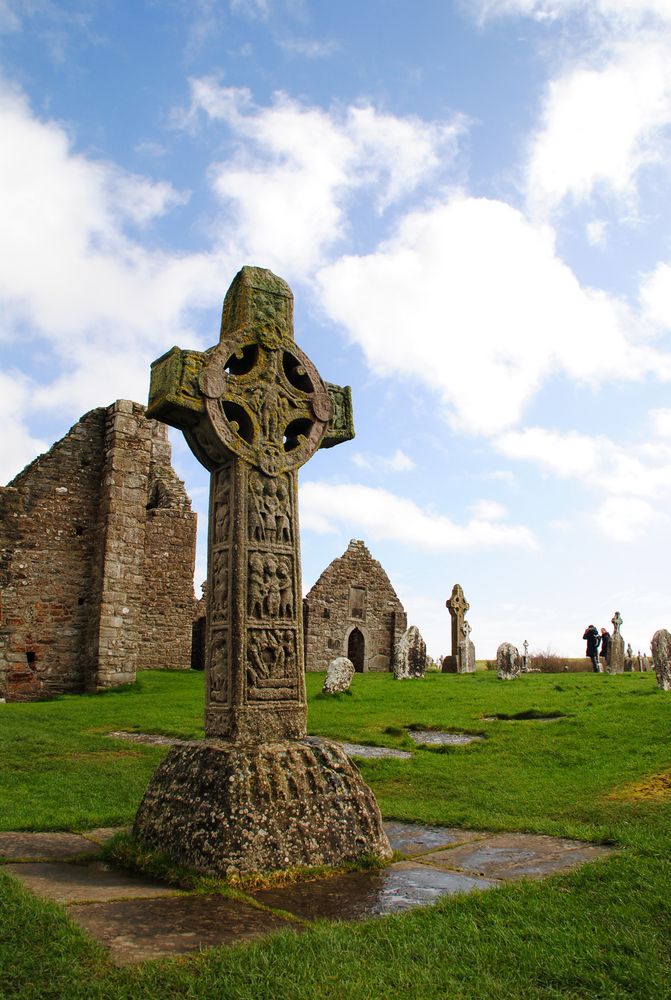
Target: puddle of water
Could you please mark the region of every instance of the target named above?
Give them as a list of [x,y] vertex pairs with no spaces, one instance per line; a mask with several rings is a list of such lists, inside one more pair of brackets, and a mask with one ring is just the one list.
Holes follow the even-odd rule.
[[400,912],[415,906],[428,905],[447,895],[489,888],[498,884],[489,879],[460,872],[447,872],[414,862],[399,862],[382,871],[353,873],[314,883],[305,883],[278,889],[262,890],[254,895],[257,900],[274,909],[281,909],[307,920],[322,918],[346,920],[354,920]]
[[461,734],[444,732],[429,730],[408,730],[408,734],[413,741],[420,745],[436,746],[457,745],[464,745],[478,741],[483,741],[485,737],[472,734]]

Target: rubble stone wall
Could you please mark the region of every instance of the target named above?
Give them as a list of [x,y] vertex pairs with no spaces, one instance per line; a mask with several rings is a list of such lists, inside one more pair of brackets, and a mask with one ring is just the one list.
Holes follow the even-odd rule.
[[359,672],[392,670],[395,646],[407,627],[407,615],[380,563],[374,559],[362,541],[352,540],[343,556],[336,559],[326,568],[304,600],[304,624],[306,669],[310,671],[325,671],[330,661],[341,655],[350,658]]
[[[167,428],[146,419],[142,405],[120,399],[109,407],[91,410],[45,454],[38,457],[6,487],[0,489],[0,696],[12,700],[29,700],[58,693],[98,689],[133,680],[138,665],[189,667],[196,520],[183,486],[171,469]],[[159,650],[151,664],[139,658],[148,646]],[[169,550],[179,568],[167,568],[163,556]],[[158,495],[162,506],[151,509]],[[163,660],[170,647],[169,663]]]

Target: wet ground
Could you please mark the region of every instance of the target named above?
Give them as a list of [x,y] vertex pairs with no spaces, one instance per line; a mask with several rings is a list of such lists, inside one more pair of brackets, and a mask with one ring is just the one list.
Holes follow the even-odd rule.
[[4,870],[22,882],[31,892],[64,905],[70,918],[109,949],[113,962],[122,965],[182,954],[217,945],[225,945],[264,936],[279,929],[300,930],[314,920],[361,920],[433,903],[445,896],[493,888],[523,878],[540,878],[610,854],[612,848],[559,838],[524,834],[500,834],[389,821],[384,825],[393,848],[402,859],[381,870],[351,873],[327,879],[256,891],[243,900],[182,892],[153,880],[128,874],[95,859],[101,844],[117,831],[108,829],[81,833],[0,833],[0,860],[5,860]]

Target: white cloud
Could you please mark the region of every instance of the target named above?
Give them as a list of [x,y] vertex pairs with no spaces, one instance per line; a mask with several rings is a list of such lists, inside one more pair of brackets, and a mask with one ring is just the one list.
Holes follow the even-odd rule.
[[629,497],[610,497],[601,504],[595,515],[595,523],[602,534],[608,538],[618,542],[626,543],[635,541],[643,536],[653,522],[659,518],[651,504],[643,499],[636,499]]
[[521,213],[501,202],[455,195],[449,201],[405,216],[395,236],[368,256],[347,256],[321,270],[317,278],[325,310],[362,349],[371,368],[382,377],[398,376],[428,386],[439,393],[459,428],[491,435],[519,421],[526,405],[549,375],[563,372],[576,381],[592,385],[591,373],[598,368],[602,378],[640,379],[649,372],[666,379],[671,378],[671,360],[647,347],[627,342],[636,324],[624,302],[593,289],[581,287],[574,274],[556,254],[552,229],[531,224]]
[[606,244],[606,233],[608,225],[607,221],[602,219],[596,219],[587,224],[586,229],[586,234],[588,242],[593,246],[604,247]]
[[621,44],[607,54],[605,65],[572,68],[551,82],[543,110],[543,124],[533,143],[527,175],[528,198],[534,210],[550,211],[568,197],[578,201],[588,199],[599,187],[619,197],[631,200],[635,197],[637,176],[644,167],[665,163],[664,133],[671,122],[671,67],[668,32],[636,38]]
[[[625,446],[618,445],[606,436],[591,436],[574,431],[561,433],[537,427],[507,432],[495,440],[495,447],[508,457],[535,462],[542,469],[563,479],[578,479],[587,487],[619,497],[662,498],[671,496],[671,447],[664,442]],[[653,421],[659,429],[665,427],[667,411],[656,411],[658,415]],[[632,510],[641,509],[633,505]]]
[[[61,124],[38,120],[20,94],[0,84],[0,212],[3,222],[3,252],[0,256],[0,340],[7,346],[30,338],[48,380],[31,388],[32,407],[58,410],[73,419],[86,410],[119,397],[146,399],[149,362],[173,342],[198,347],[188,327],[191,309],[220,301],[225,279],[234,272],[230,263],[217,253],[182,255],[151,248],[147,234],[152,222],[182,202],[185,197],[168,184],[124,172],[113,164],[79,155]],[[8,413],[0,444],[0,463],[18,461],[16,441],[23,441],[22,459],[29,444],[18,415]]]
[[325,483],[307,482],[300,487],[301,527],[320,533],[334,532],[344,528],[377,540],[392,539],[403,544],[435,552],[506,547],[533,549],[536,544],[533,534],[525,526],[500,524],[500,511],[493,520],[490,511],[478,510],[467,524],[459,526],[446,516],[421,508],[411,500],[391,493],[383,489],[354,484],[329,485]]
[[238,144],[237,152],[229,159],[214,165],[211,171],[212,186],[233,216],[237,251],[291,278],[306,278],[346,234],[348,227],[346,209],[353,194],[364,187],[373,192],[380,212],[392,202],[416,190],[418,186],[446,168],[453,158],[457,139],[465,127],[463,118],[437,124],[379,113],[370,106],[351,106],[329,112],[305,105],[282,94],[276,94],[270,107],[257,107],[245,88],[223,88],[211,77],[191,81],[192,95],[190,110],[181,117],[181,124],[191,128],[202,111],[212,121],[226,125]]
[[496,501],[481,499],[471,506],[470,508],[476,521],[499,521],[505,519],[508,515],[507,507]]
[[643,280],[640,290],[640,298],[642,307],[647,318],[650,322],[663,329],[671,329],[671,263],[660,263],[654,271]]
[[368,455],[361,452],[355,452],[351,454],[351,459],[359,468],[372,470],[376,469],[394,472],[401,472],[410,471],[415,468],[415,463],[412,458],[400,449],[396,449],[392,456],[372,455]]
[[671,409],[665,408],[659,408],[650,412],[650,420],[655,434],[661,437],[671,438]]
[[32,399],[32,388],[28,379],[16,370],[0,372],[0,425],[3,429],[0,446],[0,486],[11,479],[29,462],[48,447],[45,442],[32,436],[27,428],[27,421],[34,403]]
[[614,19],[619,23],[623,22],[637,23],[651,16],[657,17],[663,21],[671,20],[671,0],[470,0],[469,7],[483,20],[490,18],[514,15],[529,16],[541,21],[553,21],[572,14],[585,15],[589,18],[603,18]]

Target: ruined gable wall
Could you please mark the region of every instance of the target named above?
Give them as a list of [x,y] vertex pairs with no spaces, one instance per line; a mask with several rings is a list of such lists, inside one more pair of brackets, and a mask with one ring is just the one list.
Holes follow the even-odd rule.
[[[353,627],[358,627],[365,637],[365,652],[364,671],[384,671],[392,669],[395,644],[406,629],[407,619],[405,611],[380,563],[374,559],[362,541],[352,540],[343,556],[334,560],[321,575],[306,597],[304,603],[304,614],[306,669],[312,671],[326,670],[330,660],[339,655],[347,655],[347,639]],[[353,605],[352,588],[363,592],[360,606]]]
[[150,420],[152,427],[148,503],[144,551],[143,588],[139,631],[138,666],[143,669],[165,668],[170,669],[189,669],[191,665],[191,639],[195,600],[193,581],[195,557],[197,515],[191,511],[191,504],[182,482],[171,467],[171,452],[166,425]]
[[8,486],[0,489],[0,695],[10,700],[27,700],[44,695],[85,689],[90,664],[86,642],[91,603],[91,576],[97,550],[97,513],[101,471],[105,410],[99,408],[86,414],[58,443],[24,469]]

